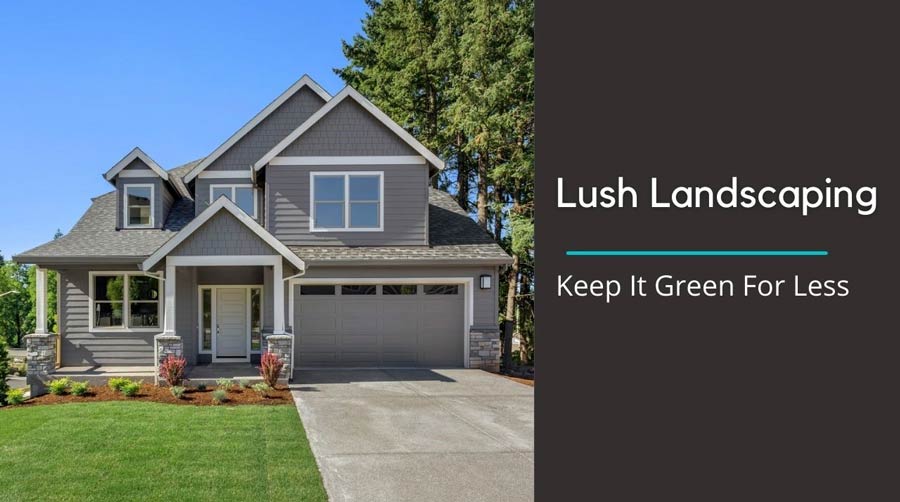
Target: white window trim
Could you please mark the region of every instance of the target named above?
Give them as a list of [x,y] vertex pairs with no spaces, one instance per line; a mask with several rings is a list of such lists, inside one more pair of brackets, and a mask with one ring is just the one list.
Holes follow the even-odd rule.
[[[158,276],[149,273],[130,271],[89,271],[89,332],[115,332],[138,333],[160,333],[164,331],[163,323],[164,303],[161,291],[157,290],[158,296],[157,302],[158,308],[158,317],[160,324],[158,327],[150,327],[132,328],[128,326],[128,322],[130,311],[130,300],[128,300],[129,276],[145,276],[157,279],[160,287],[162,286],[163,280]],[[94,327],[95,299],[95,276],[124,276],[123,293],[123,326],[119,327]]]
[[[154,228],[155,220],[155,184],[139,183],[123,184],[123,206],[122,210],[123,216],[123,228],[130,229],[141,229]],[[150,217],[149,224],[141,225],[130,225],[128,222],[128,190],[133,187],[134,188],[150,188]]]
[[248,188],[252,190],[253,196],[253,214],[248,214],[252,219],[257,219],[258,207],[258,191],[254,185],[250,184],[211,184],[209,190],[209,198],[210,204],[214,203],[213,194],[215,189],[230,188],[231,190],[231,195],[230,200],[237,206],[235,189],[239,188]]
[[[309,210],[310,232],[318,232],[322,233],[333,232],[384,232],[384,208],[385,204],[384,181],[384,171],[312,171],[309,178],[310,186],[310,206]],[[320,228],[315,226],[315,176],[344,176],[344,226],[339,228]],[[362,228],[356,227],[350,227],[350,205],[349,182],[350,176],[378,176],[379,180],[379,226]]]
[[[202,298],[203,290],[208,288],[211,292],[211,322],[215,325],[216,315],[217,293],[218,288],[237,289],[245,289],[247,304],[247,361],[251,355],[262,354],[265,308],[265,286],[260,284],[250,285],[220,285],[198,285],[197,289],[198,301],[198,316],[197,320],[198,336],[198,354],[207,354],[212,356],[212,362],[230,362],[241,361],[241,358],[219,358],[215,357],[216,349],[216,331],[211,325],[211,350],[203,349],[203,319]],[[260,289],[260,350],[252,350],[252,310],[251,293],[252,289]]]

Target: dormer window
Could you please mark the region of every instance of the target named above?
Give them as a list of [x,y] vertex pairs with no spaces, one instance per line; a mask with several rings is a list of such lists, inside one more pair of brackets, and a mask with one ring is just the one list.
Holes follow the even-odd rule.
[[360,231],[383,231],[383,172],[363,172],[311,172],[311,212],[312,218],[311,231],[318,232],[341,231],[345,232]]
[[225,196],[233,202],[251,217],[256,219],[257,195],[257,191],[251,184],[226,185],[220,184],[210,185],[210,204],[214,203],[219,197]]
[[124,187],[124,215],[123,219],[125,228],[152,228],[154,224],[153,220],[154,208],[154,184],[126,184]]

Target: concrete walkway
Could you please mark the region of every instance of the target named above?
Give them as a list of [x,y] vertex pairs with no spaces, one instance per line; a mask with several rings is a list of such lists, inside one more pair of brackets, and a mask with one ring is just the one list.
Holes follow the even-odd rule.
[[483,371],[455,369],[451,370],[324,370],[295,372],[293,393],[328,492],[332,501],[533,501],[534,475],[534,393],[532,388]]

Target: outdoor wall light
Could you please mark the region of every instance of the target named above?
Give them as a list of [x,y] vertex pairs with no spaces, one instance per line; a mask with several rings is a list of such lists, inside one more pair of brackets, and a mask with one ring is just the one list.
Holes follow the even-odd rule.
[[491,275],[481,275],[480,278],[480,289],[486,290],[491,288]]

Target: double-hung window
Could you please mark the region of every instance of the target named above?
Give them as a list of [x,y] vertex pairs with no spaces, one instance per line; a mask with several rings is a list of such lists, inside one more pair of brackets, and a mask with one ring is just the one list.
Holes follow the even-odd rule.
[[312,218],[311,231],[317,232],[340,231],[383,231],[383,172],[312,172],[311,177],[311,212]]
[[92,310],[92,329],[147,330],[160,329],[161,307],[159,292],[159,280],[154,277],[137,273],[98,272],[90,274]]
[[226,185],[220,184],[210,185],[210,204],[214,203],[220,196],[225,196],[233,202],[251,217],[255,219],[257,216],[256,212],[257,204],[257,191],[251,184]]
[[152,228],[154,224],[153,218],[154,208],[154,185],[150,184],[129,184],[124,186],[124,198],[123,219],[125,228]]

